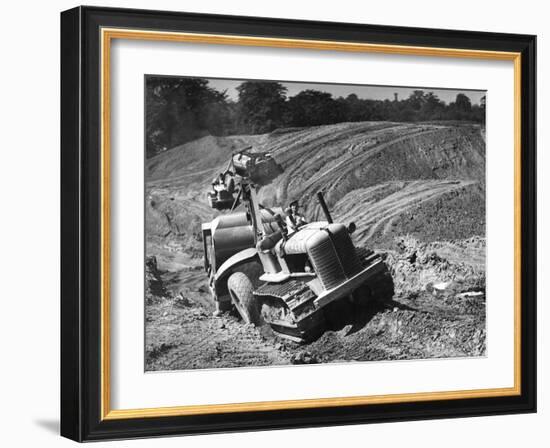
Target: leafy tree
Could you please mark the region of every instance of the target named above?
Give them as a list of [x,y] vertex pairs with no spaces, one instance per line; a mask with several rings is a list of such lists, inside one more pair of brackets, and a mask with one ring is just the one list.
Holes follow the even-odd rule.
[[146,79],[146,155],[150,157],[162,151],[206,135],[232,135],[246,133],[255,134],[269,132],[281,126],[313,126],[350,121],[385,121],[406,122],[440,120],[461,120],[485,123],[486,99],[482,97],[479,105],[473,105],[467,95],[459,93],[453,102],[447,105],[432,92],[426,93],[422,90],[415,90],[404,100],[383,100],[361,99],[354,93],[334,99],[330,93],[309,89],[287,98],[287,90],[280,82],[262,81],[246,81],[237,86],[238,102],[230,100],[225,91],[220,92],[210,87],[205,78],[182,78],[153,76]]
[[478,105],[472,105],[471,108],[471,115],[473,116],[473,120],[481,123],[485,123],[486,103],[486,98],[484,95],[480,100],[480,104]]
[[410,108],[416,112],[420,111],[426,101],[426,98],[423,91],[421,90],[414,90],[411,94],[407,100],[407,104]]
[[242,131],[255,134],[269,132],[282,125],[285,111],[286,89],[283,85],[277,82],[251,81],[246,81],[237,87],[239,98],[238,102],[239,116],[239,120]]
[[208,134],[218,135],[223,133],[228,117],[226,98],[226,93],[208,87],[208,81],[202,78],[148,77],[146,81],[146,152],[148,157],[175,146]]
[[339,122],[347,120],[345,114],[346,110],[342,103],[333,99],[330,93],[309,89],[301,92],[289,99],[288,104],[288,110],[290,118],[290,123],[295,126],[312,126]]
[[420,110],[420,120],[440,120],[444,117],[445,105],[433,92],[428,92],[424,97],[424,101]]
[[343,100],[345,104],[344,112],[346,113],[346,121],[356,122],[361,121],[366,121],[379,119],[380,111],[376,112],[376,101],[365,99],[359,99],[356,94],[350,94]]
[[[482,122],[480,123],[485,123],[486,111],[486,96],[484,95],[480,100],[479,110],[477,112],[478,121]],[[474,108],[475,107],[471,108],[474,109]]]
[[462,112],[467,112],[471,111],[472,106],[469,97],[468,97],[464,94],[461,93],[456,95],[455,104],[458,110]]
[[464,94],[461,93],[456,96],[455,102],[450,103],[447,109],[446,114],[446,119],[457,120],[474,120],[474,116],[472,113],[472,107],[470,99]]

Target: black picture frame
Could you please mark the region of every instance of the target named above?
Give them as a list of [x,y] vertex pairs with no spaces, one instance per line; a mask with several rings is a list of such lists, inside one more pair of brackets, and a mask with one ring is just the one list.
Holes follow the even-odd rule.
[[[526,35],[291,20],[91,7],[78,7],[61,13],[61,423],[61,435],[77,441],[150,437],[157,436],[305,427],[536,412],[536,159],[535,152],[536,130],[536,36]],[[521,53],[521,122],[521,229],[520,248],[521,284],[520,319],[521,323],[520,394],[513,396],[435,400],[431,401],[293,409],[134,418],[102,419],[101,334],[101,150],[101,109],[100,30],[104,27],[323,41],[372,43],[422,47]]]

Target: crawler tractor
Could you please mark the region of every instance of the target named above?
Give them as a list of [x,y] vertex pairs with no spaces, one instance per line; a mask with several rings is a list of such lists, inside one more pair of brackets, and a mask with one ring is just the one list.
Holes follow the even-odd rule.
[[[225,194],[219,204],[214,197],[208,199],[213,208],[231,210],[202,225],[205,260],[204,266],[209,278],[209,285],[218,313],[235,309],[244,321],[258,326],[268,324],[276,334],[297,342],[307,342],[321,335],[341,308],[362,306],[372,301],[385,301],[393,295],[393,281],[382,258],[372,251],[357,248],[353,245],[350,234],[356,228],[352,222],[349,226],[333,222],[322,195],[318,192],[318,199],[327,220],[306,224],[291,234],[287,232],[281,208],[266,208],[257,202],[256,189],[272,181],[282,170],[269,155],[246,152],[233,155],[228,169],[235,184],[231,186],[233,201],[228,201]],[[245,204],[245,210],[237,212],[233,210],[240,204]]]

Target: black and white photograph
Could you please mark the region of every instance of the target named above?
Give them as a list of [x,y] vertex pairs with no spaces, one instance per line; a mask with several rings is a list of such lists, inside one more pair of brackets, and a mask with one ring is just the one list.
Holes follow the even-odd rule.
[[550,417],[549,349],[550,235],[550,154],[549,148],[550,90],[539,82],[550,77],[550,26],[543,2],[499,3],[466,0],[450,5],[432,0],[381,2],[276,2],[204,0],[93,0],[84,6],[68,0],[48,2],[7,2],[3,12],[3,173],[3,294],[2,445],[8,447],[68,448],[89,441],[96,447],[191,448],[338,448],[342,444],[414,448],[541,447],[548,438]]
[[205,369],[485,356],[486,347],[485,263],[486,259],[485,130],[486,91],[400,86],[355,85],[235,79],[218,79],[149,75],[145,76],[145,371]]

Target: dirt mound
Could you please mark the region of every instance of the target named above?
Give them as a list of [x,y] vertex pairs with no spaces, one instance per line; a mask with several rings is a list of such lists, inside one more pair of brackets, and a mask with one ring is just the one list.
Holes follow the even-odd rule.
[[192,251],[201,248],[201,223],[212,220],[215,215],[214,211],[205,203],[185,197],[181,192],[162,189],[158,189],[149,192],[145,205],[145,225],[147,238],[159,238],[167,240],[175,239],[185,243],[182,247]]
[[354,190],[341,199],[333,208],[333,214],[343,223],[355,222],[358,230],[353,236],[357,245],[392,248],[396,236],[410,234],[423,241],[444,240],[469,237],[473,234],[483,235],[485,231],[485,212],[484,189],[476,180],[419,180],[415,181],[395,181],[383,183],[372,187]]
[[267,137],[261,135],[257,136],[238,136],[218,137],[208,136],[185,144],[164,152],[146,161],[145,224],[147,238],[158,248],[167,244],[178,247],[193,256],[200,257],[202,252],[201,237],[201,223],[212,220],[218,213],[209,207],[207,200],[207,192],[211,187],[212,179],[226,168],[233,152],[252,145],[256,149],[261,147]]
[[418,124],[368,122],[364,123],[348,123],[304,129],[282,135],[268,136],[264,149],[272,154],[285,171],[272,185],[259,191],[260,199],[267,205],[286,203],[293,199],[301,199],[308,215],[315,219],[323,214],[313,199],[317,191],[324,190],[328,205],[332,207],[349,192],[391,181],[441,179],[483,180],[485,170],[485,147],[479,126],[453,126]]
[[458,187],[445,191],[427,201],[422,201],[411,206],[404,206],[403,212],[392,218],[384,233],[379,233],[368,243],[373,246],[392,248],[392,243],[399,235],[408,234],[421,241],[426,242],[444,241],[466,239],[473,235],[485,235],[486,229],[486,216],[485,185],[480,182],[466,184],[457,182]]
[[436,239],[461,238],[484,233],[484,142],[480,127],[476,125],[410,124],[383,122],[364,122],[291,129],[258,136],[206,137],[166,151],[146,161],[146,230],[149,238],[178,240],[183,248],[198,255],[200,251],[200,223],[211,220],[218,213],[208,207],[206,197],[214,176],[226,168],[233,151],[252,145],[254,151],[269,152],[285,171],[270,184],[259,189],[258,198],[266,206],[287,204],[294,199],[299,199],[309,220],[323,219],[323,214],[315,198],[317,192],[322,190],[335,219],[344,222],[356,222],[358,229],[358,243],[388,248],[396,235],[408,232],[421,239],[434,234]]
[[170,149],[151,158],[146,161],[146,177],[148,182],[166,181],[175,182],[181,181],[184,185],[188,179],[191,182],[198,177],[210,174],[215,175],[215,168],[226,166],[233,152],[250,146],[261,147],[266,139],[266,135],[254,135],[252,136],[229,136],[223,137],[207,136]]
[[386,261],[392,274],[396,295],[401,296],[414,295],[426,291],[434,295],[444,297],[455,295],[466,291],[485,291],[485,239],[477,236],[464,241],[450,242],[422,243],[411,237],[402,237],[396,244],[397,250],[386,253]]

